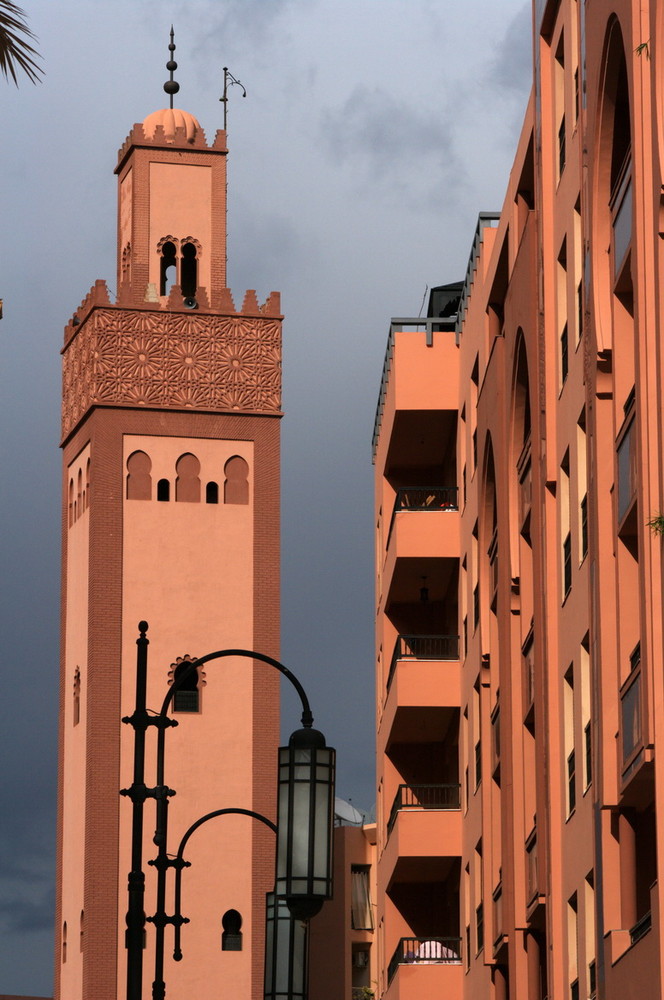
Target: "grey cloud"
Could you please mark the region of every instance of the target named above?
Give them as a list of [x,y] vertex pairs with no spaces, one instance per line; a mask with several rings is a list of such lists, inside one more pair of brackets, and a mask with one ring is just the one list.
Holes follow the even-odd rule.
[[506,89],[527,92],[532,81],[532,41],[531,4],[527,1],[510,22],[503,37],[498,44],[495,57],[491,64],[488,75],[488,82]]
[[[444,107],[435,112],[420,110],[394,97],[381,88],[359,85],[352,92],[341,108],[323,110],[320,127],[325,142],[339,162],[365,167],[364,181],[379,182],[391,186],[413,207],[434,203],[444,203],[463,180],[454,146],[452,123]],[[413,178],[418,178],[419,185],[413,184]],[[408,188],[404,183],[408,176]]]

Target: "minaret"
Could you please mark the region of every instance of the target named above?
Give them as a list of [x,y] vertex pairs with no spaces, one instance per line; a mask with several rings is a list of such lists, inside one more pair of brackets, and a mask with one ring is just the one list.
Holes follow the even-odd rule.
[[[136,124],[118,154],[118,294],[113,304],[103,281],[97,281],[65,329],[62,420],[63,494],[62,631],[55,996],[60,1000],[107,1000],[124,997],[126,977],[124,937],[130,850],[131,804],[118,793],[132,782],[132,731],[119,720],[133,711],[138,621],[149,621],[148,707],[158,711],[181,660],[229,647],[279,654],[279,449],[281,326],[279,295],[273,292],[262,307],[250,290],[238,311],[226,286],[226,134],[219,130],[210,145],[193,115],[171,106]],[[167,732],[166,781],[177,793],[170,805],[169,851],[174,853],[183,832],[203,813],[225,807],[250,808],[275,819],[278,674],[247,659],[208,662],[194,689],[182,693],[174,707],[179,726]],[[166,996],[221,1000],[262,996],[264,895],[273,885],[274,842],[269,830],[247,818],[232,816],[210,822],[192,837],[187,855],[192,864],[183,874],[183,911],[192,921],[182,929],[183,961],[172,963],[171,928],[166,931]],[[146,914],[154,912],[153,802],[145,808]],[[222,918],[232,910],[241,915],[241,950],[222,950]],[[153,926],[147,923],[143,996],[151,996]],[[146,784],[154,785],[154,729],[147,732]]]

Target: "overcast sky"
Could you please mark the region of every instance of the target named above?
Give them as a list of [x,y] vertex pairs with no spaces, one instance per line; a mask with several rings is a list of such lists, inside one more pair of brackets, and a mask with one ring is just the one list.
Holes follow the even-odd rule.
[[[2,621],[4,700],[0,793],[0,992],[48,995],[52,989],[52,922],[55,821],[59,584],[59,451],[60,351],[63,325],[97,277],[115,287],[116,154],[133,123],[164,104],[168,31],[175,23],[180,106],[196,115],[210,138],[222,124],[222,66],[227,65],[248,89],[246,101],[234,87],[229,105],[229,281],[239,303],[246,288],[283,293],[284,340],[282,660],[303,679],[319,726],[338,751],[338,794],[367,811],[374,803],[373,543],[371,438],[389,318],[419,314],[427,286],[463,279],[478,211],[500,209],[530,86],[531,66],[530,3],[519,0],[199,0],[23,0],[45,61],[43,84],[0,85],[0,247],[2,423]],[[284,690],[284,729],[291,731],[298,712]]]

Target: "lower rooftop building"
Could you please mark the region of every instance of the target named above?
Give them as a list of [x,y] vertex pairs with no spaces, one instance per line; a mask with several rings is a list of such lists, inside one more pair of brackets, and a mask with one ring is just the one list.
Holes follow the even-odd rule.
[[427,318],[392,320],[374,433],[376,557],[377,775],[377,996],[392,1000],[447,998],[643,1000],[662,996],[663,937],[658,873],[664,849],[663,814],[664,694],[662,592],[662,316],[664,149],[664,9],[655,3],[536,0],[533,13],[534,81],[502,211],[480,214],[464,283],[433,289]]

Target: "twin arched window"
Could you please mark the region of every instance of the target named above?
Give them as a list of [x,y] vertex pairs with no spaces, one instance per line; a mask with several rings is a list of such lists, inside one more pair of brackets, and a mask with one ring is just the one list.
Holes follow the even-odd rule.
[[195,296],[198,285],[198,262],[200,258],[201,248],[199,243],[191,237],[187,237],[182,240],[169,236],[159,242],[158,247],[160,258],[160,296],[168,296],[172,286],[179,284],[182,294],[185,298]]

